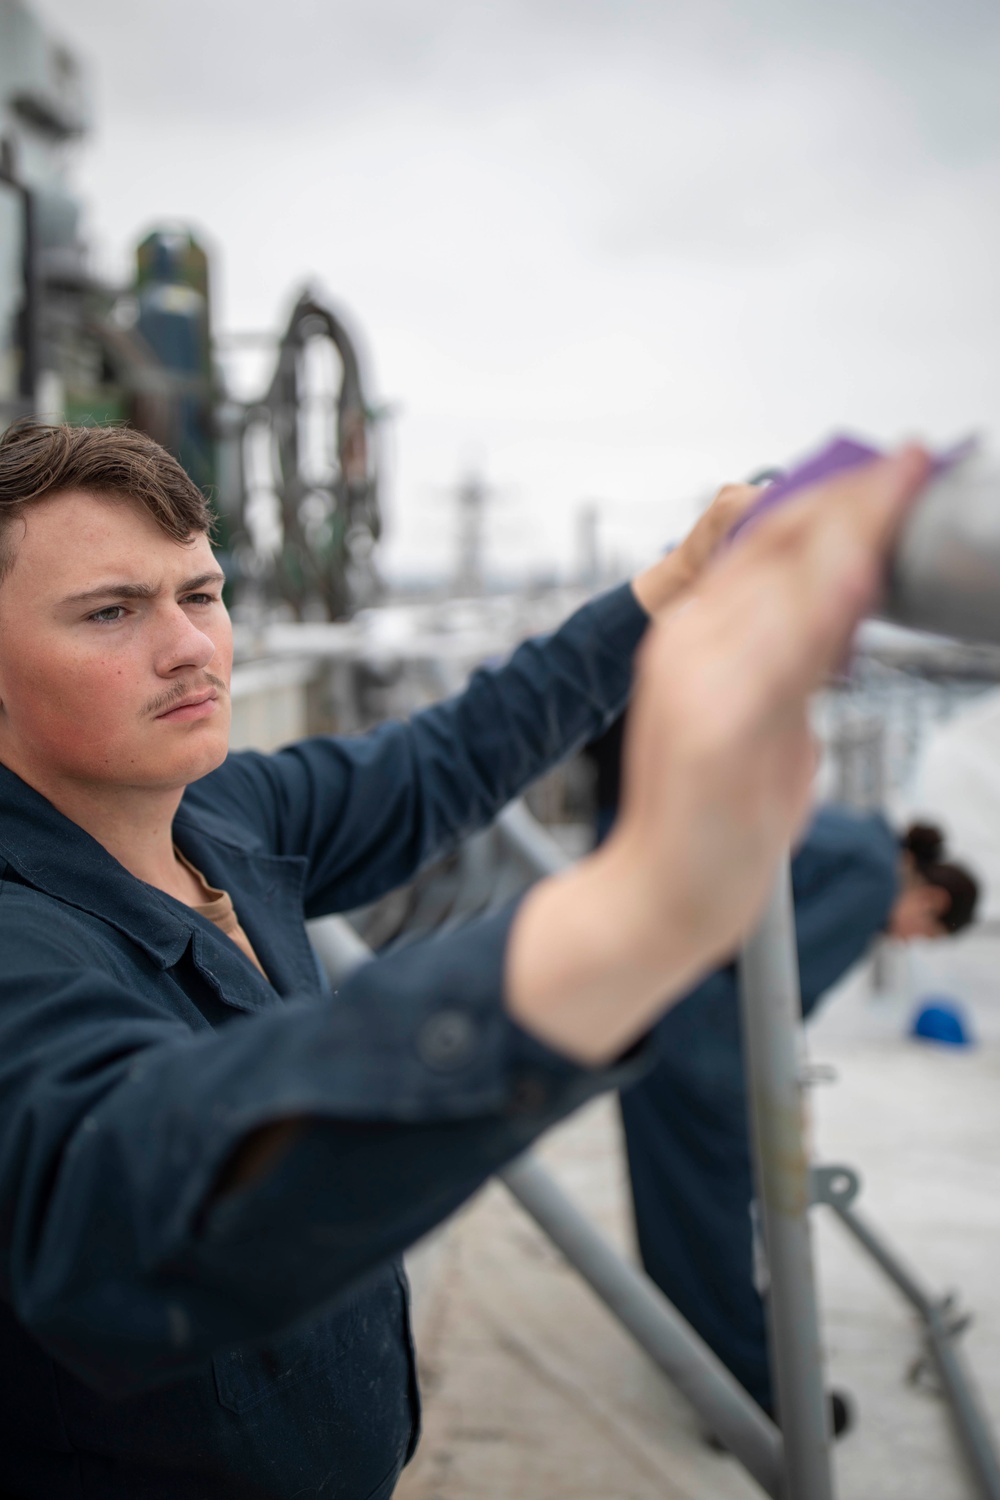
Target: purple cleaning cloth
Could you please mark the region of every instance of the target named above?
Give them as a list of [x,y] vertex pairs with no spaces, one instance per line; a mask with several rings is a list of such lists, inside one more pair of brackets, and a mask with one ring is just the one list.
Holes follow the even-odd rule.
[[[822,449],[765,489],[760,498],[734,528],[730,537],[735,537],[772,508],[799,491],[882,456],[881,450],[849,437],[837,436],[830,440]],[[932,474],[944,472],[969,455],[977,445],[976,437],[968,437],[939,454],[933,459]]]

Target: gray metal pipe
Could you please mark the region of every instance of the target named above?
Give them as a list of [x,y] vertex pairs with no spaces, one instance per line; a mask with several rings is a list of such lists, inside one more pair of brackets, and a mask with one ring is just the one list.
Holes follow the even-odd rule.
[[532,1157],[526,1154],[499,1174],[509,1191],[698,1412],[710,1428],[770,1496],[778,1497],[781,1493],[782,1438],[774,1424],[647,1276],[625,1260],[569,1199],[545,1169]]
[[758,928],[745,945],[739,964],[746,1076],[751,1119],[756,1184],[770,1278],[767,1301],[771,1366],[784,1444],[785,1466],[783,1500],[833,1500],[834,1491],[809,1217],[811,1182],[804,1133],[802,1082],[802,1024],[790,872],[786,860]]
[[[643,1272],[624,1260],[567,1197],[539,1163],[526,1154],[499,1175],[511,1193],[688,1399],[709,1427],[771,1496],[778,1497],[782,1440],[775,1425]],[[370,949],[341,917],[327,917],[309,923],[309,937],[334,985],[372,956]],[[500,825],[522,858],[552,874],[569,863],[568,857],[523,807],[514,804],[501,815]]]
[[950,1326],[947,1313],[941,1306],[932,1309],[925,1321],[925,1335],[948,1400],[960,1443],[983,1500],[1000,1500],[1000,1471],[991,1432],[975,1394],[969,1374],[956,1343],[957,1331]]
[[335,986],[344,980],[363,963],[371,960],[374,956],[370,948],[343,917],[333,915],[311,920],[307,925],[309,939],[331,984]]
[[541,878],[560,873],[574,862],[548,831],[531,813],[523,801],[519,799],[508,804],[499,815],[495,825],[508,849],[527,867],[533,877]]
[[865,1249],[923,1318],[928,1318],[939,1301],[922,1287],[915,1273],[904,1262],[866,1223],[852,1207],[861,1190],[861,1179],[854,1168],[840,1164],[827,1164],[812,1168],[811,1179],[812,1202],[832,1208]]
[[905,626],[974,641],[1000,643],[1000,463],[977,450],[929,483],[919,498],[905,526],[891,562],[885,599],[880,613]]

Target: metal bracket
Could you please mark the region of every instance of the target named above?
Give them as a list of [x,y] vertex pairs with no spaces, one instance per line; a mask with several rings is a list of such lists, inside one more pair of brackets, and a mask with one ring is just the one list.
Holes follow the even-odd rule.
[[811,1203],[828,1205],[919,1315],[926,1346],[907,1368],[907,1382],[941,1395],[948,1402],[960,1442],[980,1495],[986,1500],[1000,1500],[1000,1465],[991,1429],[970,1376],[956,1343],[972,1321],[972,1315],[960,1309],[956,1293],[937,1295],[925,1289],[915,1273],[882,1238],[853,1206],[862,1186],[860,1176],[853,1168],[839,1164],[814,1167],[810,1173]]
[[810,1176],[810,1200],[813,1205],[825,1204],[836,1209],[848,1207],[859,1195],[861,1188],[861,1178],[854,1168],[841,1165],[812,1166]]

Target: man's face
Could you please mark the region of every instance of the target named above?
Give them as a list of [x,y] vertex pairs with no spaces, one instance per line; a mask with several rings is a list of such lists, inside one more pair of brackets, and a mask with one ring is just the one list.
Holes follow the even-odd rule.
[[224,760],[228,739],[232,638],[229,617],[221,599],[222,575],[203,534],[182,545],[166,535],[140,507],[75,491],[57,495],[29,508],[13,528],[15,562],[0,584],[0,760],[43,792],[70,784],[176,790],[206,774]]

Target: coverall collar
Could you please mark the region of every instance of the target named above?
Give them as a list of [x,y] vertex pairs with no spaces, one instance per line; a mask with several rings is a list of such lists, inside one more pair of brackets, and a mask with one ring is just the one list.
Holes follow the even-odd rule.
[[191,927],[156,889],[131,875],[101,844],[4,765],[0,764],[0,854],[26,883],[63,902],[94,915],[127,936],[164,969],[177,963],[191,940]]

